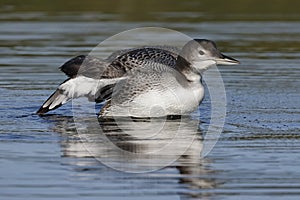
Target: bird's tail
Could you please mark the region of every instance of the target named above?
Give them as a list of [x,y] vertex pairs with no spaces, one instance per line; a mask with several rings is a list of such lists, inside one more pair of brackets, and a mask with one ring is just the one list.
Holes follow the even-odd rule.
[[36,113],[38,114],[42,114],[46,113],[51,110],[53,110],[61,106],[70,100],[71,98],[69,97],[65,94],[59,89],[57,89],[43,104]]

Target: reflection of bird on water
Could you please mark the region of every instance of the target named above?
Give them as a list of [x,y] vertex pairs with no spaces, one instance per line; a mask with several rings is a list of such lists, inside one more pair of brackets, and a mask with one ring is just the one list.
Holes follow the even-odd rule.
[[[159,119],[151,120],[138,120],[134,121],[125,118],[117,121],[110,120],[97,123],[92,118],[80,119],[82,130],[78,130],[79,134],[76,131],[73,119],[70,117],[51,115],[44,118],[46,121],[54,122],[53,131],[61,133],[61,146],[64,157],[68,157],[67,162],[77,168],[94,171],[99,162],[97,160],[104,161],[106,165],[114,167],[119,170],[124,169],[128,171],[141,170],[139,171],[161,168],[160,164],[166,164],[165,160],[169,159],[168,166],[164,166],[168,173],[166,178],[177,179],[179,184],[192,189],[190,194],[185,195],[201,196],[201,192],[193,189],[210,188],[218,187],[215,180],[206,175],[215,173],[207,165],[207,159],[199,157],[203,146],[201,132],[198,128],[198,120],[188,118],[184,118],[173,120],[167,120],[162,123]],[[174,130],[177,130],[183,136],[168,148],[161,148],[165,145],[169,143],[171,138],[175,136]],[[158,134],[147,137],[141,131],[152,127],[153,131],[161,130]],[[104,143],[104,138],[100,135],[105,135],[112,144],[119,149],[112,147],[108,148]],[[147,177],[152,176],[159,175],[161,180],[164,176],[164,171],[157,173],[148,174]],[[151,156],[146,156],[160,148],[162,149]],[[130,152],[135,154],[135,156],[129,156],[125,153]],[[89,159],[95,157],[95,163]],[[169,174],[173,169],[175,170],[173,175]]]
[[36,113],[42,114],[59,107],[73,98],[86,97],[93,102],[105,102],[99,116],[129,116],[144,117],[174,115],[185,115],[195,110],[203,99],[204,91],[201,81],[201,73],[214,64],[237,64],[238,61],[222,54],[217,48],[213,41],[202,39],[194,39],[185,44],[183,48],[179,50],[174,47],[146,47],[117,51],[105,60],[101,60],[91,56],[79,56],[72,59],[64,64],[61,69],[69,78],[61,84],[58,88],[45,102]]

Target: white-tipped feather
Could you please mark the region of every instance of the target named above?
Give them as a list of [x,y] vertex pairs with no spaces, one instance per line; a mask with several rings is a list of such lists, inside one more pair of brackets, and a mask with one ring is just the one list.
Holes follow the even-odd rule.
[[51,110],[57,106],[61,104],[63,104],[68,101],[69,98],[63,94],[60,95],[55,99],[54,100],[50,105],[49,108],[49,110]]
[[78,77],[70,79],[67,81],[61,84],[55,92],[51,95],[37,112],[37,113],[42,114],[57,108],[74,98],[87,97],[90,101],[94,101],[98,98],[95,96],[99,90],[103,87],[107,85],[113,84],[127,77],[116,78],[114,79],[95,79],[82,76],[78,76]]
[[46,101],[42,106],[42,108],[45,108],[49,106],[52,102],[51,100],[50,102],[50,99]]

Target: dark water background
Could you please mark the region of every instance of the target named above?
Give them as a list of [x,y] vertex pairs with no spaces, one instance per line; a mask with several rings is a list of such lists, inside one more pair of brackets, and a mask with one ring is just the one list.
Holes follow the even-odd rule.
[[[254,0],[236,1],[232,0],[224,1],[139,1],[135,0],[127,1],[6,1],[0,0],[0,53],[0,93],[0,199],[193,199],[299,199],[300,195],[300,100],[300,2],[291,0],[261,1]],[[67,105],[49,115],[41,117],[32,114],[65,77],[57,68],[68,59],[76,55],[87,53],[101,41],[121,31],[143,26],[155,26],[168,28],[180,31],[192,37],[208,38],[216,41],[221,50],[241,61],[242,65],[220,67],[227,93],[227,115],[223,133],[216,146],[206,158],[200,159],[191,154],[168,167],[151,173],[135,174],[120,172],[104,166],[88,155],[79,142],[72,118],[71,105]],[[205,129],[209,122],[208,116],[202,116],[200,129]],[[209,108],[209,100],[207,97],[201,106],[204,112]]]

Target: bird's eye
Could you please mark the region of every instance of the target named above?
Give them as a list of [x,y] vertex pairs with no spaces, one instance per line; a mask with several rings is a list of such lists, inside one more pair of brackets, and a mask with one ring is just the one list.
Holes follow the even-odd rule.
[[205,54],[204,51],[200,50],[199,53],[200,55],[204,55]]

